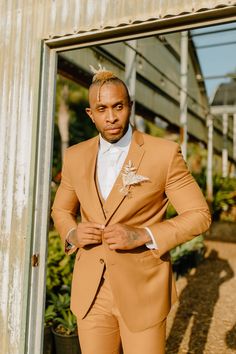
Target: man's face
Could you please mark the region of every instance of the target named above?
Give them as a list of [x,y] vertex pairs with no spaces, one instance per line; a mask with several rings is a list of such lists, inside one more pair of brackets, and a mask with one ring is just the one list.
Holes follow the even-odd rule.
[[92,86],[89,93],[89,98],[90,108],[87,108],[86,111],[89,116],[94,123],[97,129],[104,139],[110,143],[114,143],[121,139],[121,138],[126,132],[128,128],[130,114],[132,105],[128,98],[125,88],[122,84],[117,83],[105,83],[100,87],[97,85]]

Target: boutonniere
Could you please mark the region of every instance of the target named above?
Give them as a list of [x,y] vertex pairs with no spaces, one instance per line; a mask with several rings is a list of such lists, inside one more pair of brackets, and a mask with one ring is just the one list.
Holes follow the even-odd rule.
[[131,161],[130,159],[129,162],[124,166],[122,174],[122,178],[123,186],[119,191],[125,195],[128,195],[129,191],[129,187],[133,185],[138,185],[144,182],[150,181],[151,180],[147,177],[140,175],[136,174],[136,170],[137,170],[133,165]]

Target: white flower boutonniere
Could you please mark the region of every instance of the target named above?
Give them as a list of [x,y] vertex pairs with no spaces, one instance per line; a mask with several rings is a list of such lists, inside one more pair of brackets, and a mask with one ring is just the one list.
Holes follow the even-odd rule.
[[133,185],[139,185],[140,183],[149,181],[151,180],[147,177],[141,175],[137,175],[136,173],[136,169],[133,165],[131,161],[129,159],[129,162],[124,166],[122,176],[123,187],[119,191],[125,195],[128,195],[129,191],[129,187]]

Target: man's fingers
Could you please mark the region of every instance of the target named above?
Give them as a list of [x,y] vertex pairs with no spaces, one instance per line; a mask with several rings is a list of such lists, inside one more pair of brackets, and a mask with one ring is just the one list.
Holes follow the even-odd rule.
[[82,223],[80,224],[86,227],[92,228],[100,230],[104,230],[105,226],[104,225],[92,222],[85,222],[87,223]]
[[114,225],[109,225],[104,228],[104,233],[112,232],[117,229],[118,225],[119,224],[112,224]]
[[98,240],[94,240],[88,239],[86,241],[86,239],[80,242],[82,243],[80,243],[81,247],[82,247],[93,244],[98,244],[102,242]]
[[85,239],[84,241],[86,244],[90,244],[101,243],[101,240],[93,238],[89,239]]
[[84,231],[85,234],[91,234],[96,235],[100,236],[99,235],[101,236],[102,234],[102,230],[100,230],[93,228],[86,228]]
[[114,233],[112,232],[104,232],[103,235],[104,239],[106,239],[106,240],[114,236]]
[[106,241],[108,244],[113,244],[117,243],[117,239],[113,237],[109,237],[111,238],[107,238]]

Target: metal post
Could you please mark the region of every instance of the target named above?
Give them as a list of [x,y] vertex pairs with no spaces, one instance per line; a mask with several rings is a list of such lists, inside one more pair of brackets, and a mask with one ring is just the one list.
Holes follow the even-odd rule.
[[[130,46],[126,46],[125,55],[125,81],[129,91],[131,99],[133,101],[133,105],[130,121],[133,126],[135,123],[135,98],[136,78],[136,56],[137,40],[133,40],[125,42]],[[131,46],[132,48],[129,47]]]
[[180,141],[184,158],[186,161],[187,155],[187,94],[188,66],[188,33],[189,32],[185,31],[181,33],[181,51],[180,84],[181,88],[180,95]]
[[236,177],[236,113],[234,113],[233,116],[233,177]]
[[228,175],[228,143],[227,139],[228,127],[228,115],[227,113],[223,113],[222,119],[223,131],[223,141],[222,158],[222,175],[225,179]]
[[207,148],[207,199],[209,203],[211,203],[213,199],[213,117],[210,115],[208,115],[207,118],[208,137]]

